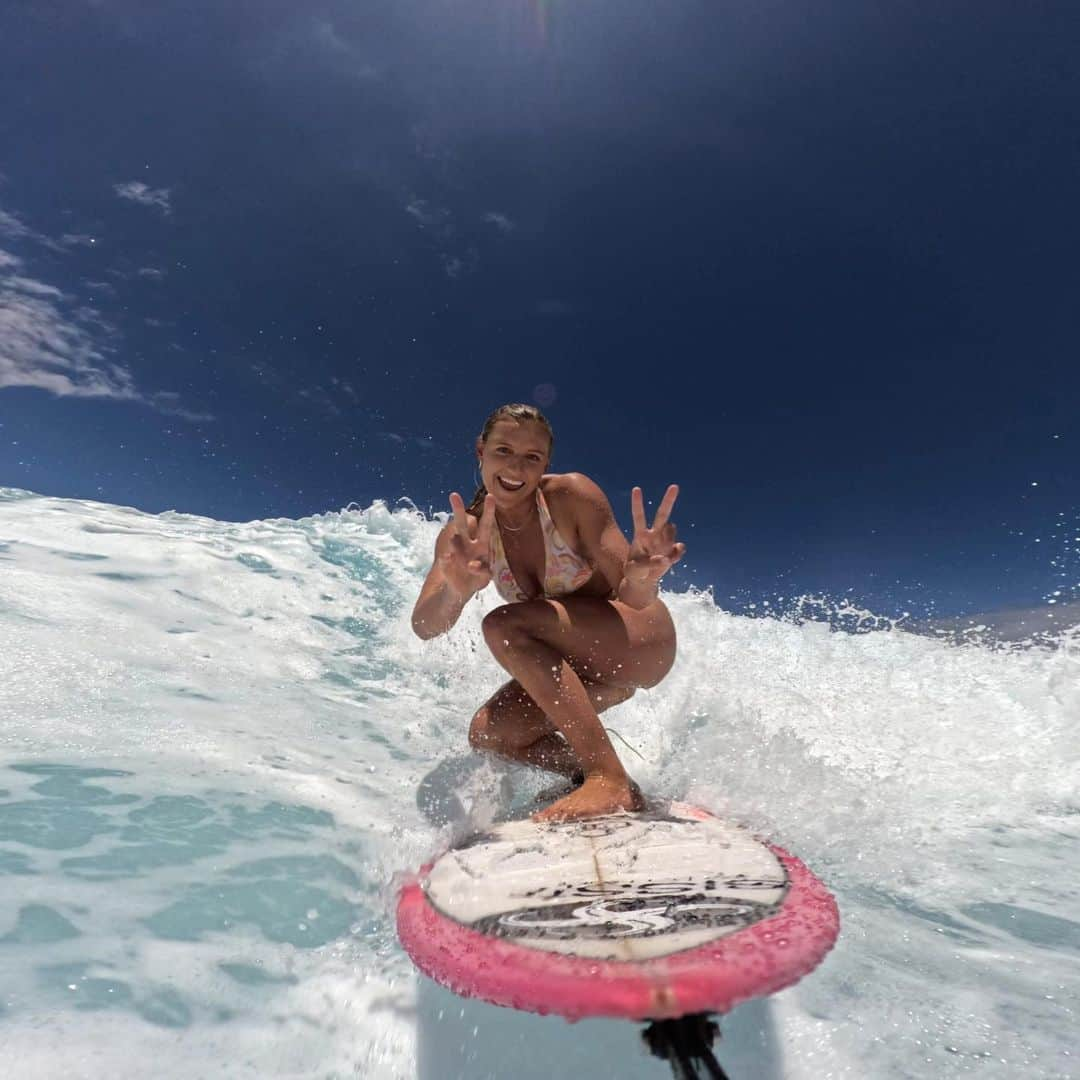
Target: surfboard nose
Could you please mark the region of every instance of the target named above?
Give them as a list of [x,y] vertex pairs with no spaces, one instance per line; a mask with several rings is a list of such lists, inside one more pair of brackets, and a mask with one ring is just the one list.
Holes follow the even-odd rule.
[[404,887],[398,906],[398,935],[419,969],[459,994],[514,1008],[573,1019],[602,1016],[657,1020],[702,1012],[726,1012],[739,1003],[790,985],[815,967],[834,944],[839,926],[835,899],[798,859],[701,809],[677,803],[649,812],[540,826],[528,820],[505,822],[440,856],[420,880]]

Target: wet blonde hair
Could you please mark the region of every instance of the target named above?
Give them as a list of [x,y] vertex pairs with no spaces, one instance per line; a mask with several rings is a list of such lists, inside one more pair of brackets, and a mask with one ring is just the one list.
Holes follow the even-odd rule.
[[[554,436],[550,422],[535,406],[519,403],[511,403],[502,406],[490,414],[485,422],[480,436],[481,444],[486,442],[495,424],[503,420],[512,420],[519,423],[531,421],[538,423],[545,429],[549,438],[549,460],[553,448]],[[482,481],[466,511],[479,518],[487,490]]]

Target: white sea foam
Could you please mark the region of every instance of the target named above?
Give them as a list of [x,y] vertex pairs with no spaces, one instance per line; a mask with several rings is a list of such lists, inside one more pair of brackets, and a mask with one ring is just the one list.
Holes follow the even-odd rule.
[[[452,633],[425,644],[411,634],[408,616],[438,528],[414,511],[375,506],[305,519],[230,523],[0,490],[0,1033],[6,1074],[19,1077],[497,1076],[484,1051],[515,1054],[515,1077],[532,1076],[530,1052],[544,1068],[659,1078],[665,1067],[640,1055],[629,1024],[566,1024],[466,1003],[419,980],[394,939],[394,884],[447,837],[418,810],[418,790],[482,816],[507,776],[473,770],[464,738],[470,713],[504,677],[479,636],[479,616],[498,601],[491,594],[474,601]],[[680,635],[679,661],[667,681],[604,716],[641,757],[618,745],[636,778],[658,794],[685,796],[745,822],[801,856],[837,893],[844,922],[839,946],[817,972],[770,1002],[736,1010],[720,1053],[734,1075],[792,1077],[1075,1077],[1080,1071],[1073,1050],[1080,971],[1080,899],[1074,866],[1080,827],[1080,640],[1063,633],[1053,645],[961,646],[897,630],[846,634],[819,622],[730,616],[702,593],[668,596]],[[508,782],[539,787],[544,779],[517,771]]]

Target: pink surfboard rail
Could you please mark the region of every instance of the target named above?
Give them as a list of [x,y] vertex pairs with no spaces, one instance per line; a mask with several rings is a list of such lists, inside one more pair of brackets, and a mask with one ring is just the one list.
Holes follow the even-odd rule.
[[766,844],[787,871],[789,887],[779,912],[707,944],[654,959],[628,962],[577,957],[538,950],[482,934],[443,915],[427,900],[419,880],[410,881],[401,891],[397,911],[397,933],[407,953],[422,972],[459,995],[525,1011],[560,1015],[571,1021],[594,1016],[640,1020],[667,1019],[700,1012],[724,1013],[746,1000],[787,988],[815,968],[835,943],[839,930],[838,908],[832,895],[801,861],[777,846]]

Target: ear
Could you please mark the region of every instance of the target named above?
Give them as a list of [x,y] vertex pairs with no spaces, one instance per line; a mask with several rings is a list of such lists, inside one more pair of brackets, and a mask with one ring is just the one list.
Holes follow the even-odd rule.
[[482,458],[484,444],[482,438],[478,437],[476,441],[475,447],[478,460]]

